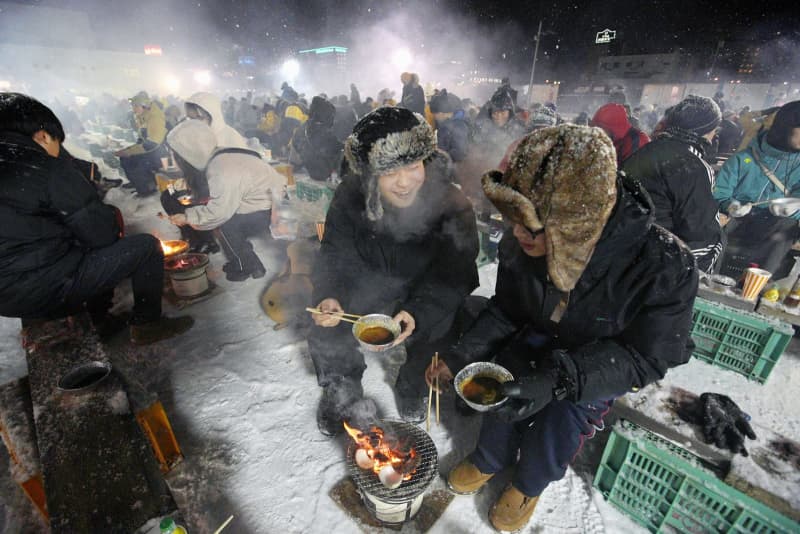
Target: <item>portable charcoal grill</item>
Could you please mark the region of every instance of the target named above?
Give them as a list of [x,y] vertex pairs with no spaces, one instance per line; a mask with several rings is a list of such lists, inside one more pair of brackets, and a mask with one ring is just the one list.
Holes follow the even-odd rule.
[[438,472],[438,454],[434,443],[430,436],[414,424],[401,421],[386,420],[380,422],[379,426],[387,433],[391,432],[401,438],[410,437],[413,441],[419,462],[416,471],[410,480],[404,481],[399,487],[392,489],[386,487],[372,470],[362,470],[355,462],[354,455],[358,446],[352,439],[347,450],[347,469],[362,497],[364,504],[379,521],[389,524],[397,524],[405,522],[414,517],[421,507],[425,492]]

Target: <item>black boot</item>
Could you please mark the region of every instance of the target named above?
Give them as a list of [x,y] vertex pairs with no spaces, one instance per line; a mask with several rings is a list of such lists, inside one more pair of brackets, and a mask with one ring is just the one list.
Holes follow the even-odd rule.
[[344,377],[336,377],[323,387],[323,393],[317,409],[317,422],[320,432],[327,436],[336,436],[344,431],[343,422],[348,415],[350,406],[354,404],[362,398],[363,390],[360,380]]

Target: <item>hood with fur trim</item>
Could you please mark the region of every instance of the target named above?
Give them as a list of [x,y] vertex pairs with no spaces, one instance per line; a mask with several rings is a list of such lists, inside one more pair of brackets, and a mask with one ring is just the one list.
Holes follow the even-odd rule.
[[420,160],[426,160],[436,151],[436,133],[422,116],[403,108],[389,107],[381,107],[363,117],[355,126],[351,135],[347,138],[344,149],[345,159],[351,173],[360,176],[367,203],[367,218],[372,221],[379,221],[384,214],[377,182],[380,175]]
[[545,228],[548,272],[554,285],[562,291],[571,291],[587,266],[617,200],[617,165],[614,147],[607,135],[599,128],[570,125],[563,125],[537,130],[524,138],[515,150],[505,173],[491,171],[483,175],[482,183],[485,194],[506,219],[523,225],[533,231]]

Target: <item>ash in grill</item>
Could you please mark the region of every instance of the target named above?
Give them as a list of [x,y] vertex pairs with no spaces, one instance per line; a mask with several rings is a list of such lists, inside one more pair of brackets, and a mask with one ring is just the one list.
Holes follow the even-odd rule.
[[409,480],[404,480],[399,487],[393,488],[386,487],[373,470],[360,468],[355,461],[355,454],[359,446],[355,441],[351,441],[347,450],[347,468],[358,489],[366,506],[378,520],[390,524],[402,523],[412,518],[419,511],[425,492],[438,472],[438,454],[434,443],[428,434],[415,425],[402,421],[381,421],[378,425],[388,435],[394,435],[398,442],[406,443],[414,449],[416,456],[414,460],[416,468]]

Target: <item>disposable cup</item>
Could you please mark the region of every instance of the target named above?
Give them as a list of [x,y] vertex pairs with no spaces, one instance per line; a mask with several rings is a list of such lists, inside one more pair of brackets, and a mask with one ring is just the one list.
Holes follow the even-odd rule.
[[770,272],[762,269],[754,268],[748,268],[745,272],[744,287],[743,285],[742,295],[744,299],[749,300],[756,300],[756,299],[772,275]]

